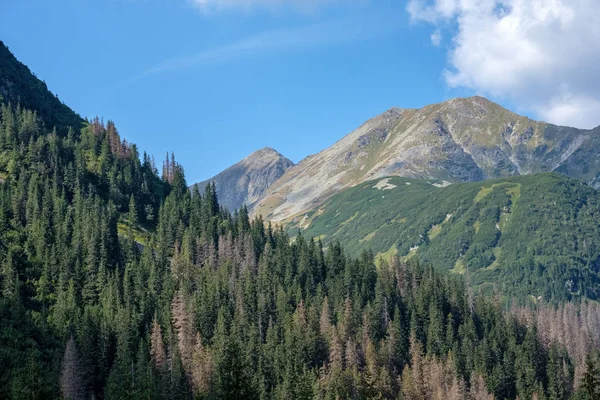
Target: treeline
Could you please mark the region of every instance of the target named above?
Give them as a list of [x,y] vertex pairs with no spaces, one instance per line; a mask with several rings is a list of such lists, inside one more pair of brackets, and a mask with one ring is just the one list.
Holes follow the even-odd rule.
[[[140,159],[136,147],[121,140],[113,124],[92,120],[79,133],[72,130],[65,136],[46,131],[35,113],[4,104],[0,123],[0,338],[0,398],[32,399],[163,399],[222,398],[233,399],[315,399],[388,398],[415,399],[594,398],[600,385],[600,367],[596,356],[580,356],[598,346],[596,337],[581,353],[570,350],[570,341],[580,339],[577,329],[544,336],[540,326],[522,312],[506,313],[496,298],[475,297],[460,278],[438,273],[433,267],[395,261],[377,268],[369,251],[353,259],[335,242],[325,251],[321,243],[298,236],[292,243],[281,229],[273,229],[260,218],[250,219],[245,208],[232,214],[219,206],[214,186],[208,186],[203,194],[188,191],[183,170],[172,158],[163,166],[163,180],[148,155]],[[144,227],[152,232],[143,246],[135,241],[135,231]],[[593,329],[597,313],[573,311]],[[129,229],[119,231],[119,225],[126,223]]]

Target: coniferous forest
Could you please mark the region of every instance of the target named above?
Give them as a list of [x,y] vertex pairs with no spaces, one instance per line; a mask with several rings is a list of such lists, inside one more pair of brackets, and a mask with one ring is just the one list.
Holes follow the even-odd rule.
[[395,258],[376,267],[373,254],[367,251],[354,259],[336,242],[324,249],[321,241],[299,235],[291,242],[283,229],[266,223],[261,217],[250,218],[246,208],[231,212],[219,206],[214,184],[201,193],[188,191],[183,168],[168,154],[159,172],[154,159],[121,138],[113,122],[96,119],[84,122],[82,127],[56,128],[36,111],[3,99],[0,126],[0,399],[433,399],[599,399],[600,390],[600,305],[592,301],[558,304],[511,302],[501,296],[475,295],[461,276],[438,271],[436,266]]

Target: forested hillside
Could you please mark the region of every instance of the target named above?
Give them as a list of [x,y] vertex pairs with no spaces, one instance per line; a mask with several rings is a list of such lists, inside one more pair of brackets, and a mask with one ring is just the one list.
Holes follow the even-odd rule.
[[[372,253],[349,259],[337,244],[324,253],[321,243],[297,237],[292,245],[284,232],[266,227],[260,218],[250,221],[245,208],[233,215],[220,210],[213,186],[203,195],[188,192],[181,166],[169,165],[161,183],[147,157],[140,164],[135,147],[113,140],[111,123],[105,128],[97,121],[63,139],[35,124],[35,113],[4,106],[2,112],[2,138],[4,183],[0,185],[0,222],[2,250],[0,364],[3,368],[0,397],[11,398],[174,398],[434,398],[492,398],[530,398],[534,395],[565,399],[575,392],[583,398],[596,384],[585,371],[585,354],[598,344],[598,331],[563,330],[555,337],[543,335],[523,312],[506,313],[492,299],[474,298],[461,279],[441,275],[433,268],[395,261],[375,268]],[[156,227],[143,248],[135,244],[133,230],[118,235],[119,219],[149,223],[156,217]],[[600,311],[595,304],[585,304],[585,324],[598,325]],[[581,343],[569,353],[568,345]]]
[[32,74],[28,67],[18,61],[2,41],[0,41],[0,98],[30,110],[36,110],[49,129],[56,127],[60,134],[66,134],[69,127],[79,130],[84,122],[80,116],[63,103],[53,94],[49,91],[45,83]]
[[220,207],[214,185],[208,185],[203,193],[188,191],[183,169],[171,155],[164,161],[161,178],[151,158],[120,138],[114,124],[95,119],[61,134],[36,109],[30,110],[15,103],[3,102],[0,117],[0,399],[361,399],[365,398],[436,399],[570,399],[596,399],[600,392],[600,306],[588,301],[556,307],[543,304],[534,310],[515,306],[506,311],[498,297],[475,296],[461,276],[445,274],[437,266],[392,258],[376,267],[372,252],[351,256],[335,242],[324,251],[322,241],[297,236],[292,243],[283,229],[274,229],[259,217],[251,220],[245,207],[232,214]]
[[600,227],[598,223],[600,212],[600,192],[578,181],[558,174],[546,173],[440,187],[434,182],[395,177],[368,182],[342,192],[321,206],[285,225],[292,236],[301,228],[306,235],[320,237],[326,244],[338,241],[356,256],[363,250],[372,249],[378,257],[388,258],[396,254],[404,259],[416,257],[423,261],[454,272],[468,275],[471,283],[488,292],[501,291],[521,298],[536,297],[557,301],[587,297],[595,300],[599,297],[600,247]]

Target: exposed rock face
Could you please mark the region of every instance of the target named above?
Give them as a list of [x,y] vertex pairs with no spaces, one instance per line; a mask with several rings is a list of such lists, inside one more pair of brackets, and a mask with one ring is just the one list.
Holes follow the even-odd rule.
[[201,194],[208,183],[215,182],[219,203],[225,206],[232,211],[236,210],[246,204],[250,210],[259,198],[260,199],[268,188],[285,173],[285,171],[294,165],[293,162],[283,156],[272,148],[264,148],[253,153],[249,156],[210,179],[196,184]]
[[311,209],[342,189],[375,178],[392,175],[416,178],[433,178],[448,182],[477,181],[492,178],[549,171],[557,171],[582,180],[596,187],[600,187],[600,127],[593,130],[584,130],[538,122],[516,114],[484,98],[478,96],[465,99],[453,99],[446,102],[427,106],[421,109],[391,109],[367,122],[329,148],[306,158],[289,170],[271,187],[254,207],[254,213],[259,213],[274,221],[280,221]]

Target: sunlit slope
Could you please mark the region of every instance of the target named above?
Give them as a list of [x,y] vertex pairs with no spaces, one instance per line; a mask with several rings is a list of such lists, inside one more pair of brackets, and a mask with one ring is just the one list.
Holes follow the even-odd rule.
[[384,178],[367,182],[341,192],[319,207],[296,218],[286,226],[293,235],[300,227],[306,236],[320,237],[326,244],[338,239],[354,256],[365,249],[371,249],[379,256],[389,259],[394,255],[404,258],[417,256],[420,260],[460,273],[468,272],[472,283],[516,294],[560,298],[583,295],[593,298],[598,296],[598,270],[600,266],[600,197],[597,191],[581,182],[558,174],[545,173],[440,187],[439,183],[398,177]]
[[417,109],[392,109],[371,119],[327,149],[306,158],[290,169],[267,190],[254,209],[255,214],[261,214],[271,221],[283,221],[304,213],[322,204],[339,192],[367,181],[388,176],[399,176],[418,179],[436,179],[454,183],[469,182],[546,172],[559,172],[587,183],[596,188],[600,187],[600,128],[588,130],[557,126],[518,115],[484,98],[476,96],[464,99],[459,98]]

